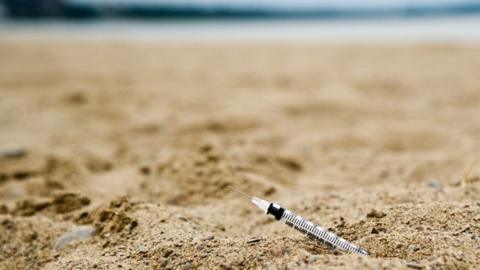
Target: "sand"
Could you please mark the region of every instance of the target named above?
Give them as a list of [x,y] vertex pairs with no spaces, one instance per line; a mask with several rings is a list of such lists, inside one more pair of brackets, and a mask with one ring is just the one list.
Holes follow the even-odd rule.
[[[0,269],[373,269],[475,269],[480,261],[480,90],[480,49],[474,45],[348,46],[249,44],[197,44],[73,41],[26,41],[2,40],[0,48]],[[229,184],[247,193],[276,202],[365,248],[372,254],[368,257],[346,254],[319,244],[262,213],[239,194],[229,189]],[[69,233],[82,231],[84,235],[78,241]]]

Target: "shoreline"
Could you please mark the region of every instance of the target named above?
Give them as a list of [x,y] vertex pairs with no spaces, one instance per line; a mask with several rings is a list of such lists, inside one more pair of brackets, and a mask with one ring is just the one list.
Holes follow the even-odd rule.
[[254,20],[250,21],[220,20],[196,20],[184,22],[175,20],[155,21],[113,20],[101,20],[90,22],[73,22],[53,20],[39,21],[28,21],[4,20],[0,24],[0,34],[3,39],[10,39],[91,40],[139,41],[150,42],[154,41],[215,43],[220,42],[275,42],[298,43],[315,43],[386,44],[416,44],[421,43],[476,44],[480,43],[480,17],[475,16],[420,19],[356,20],[298,20],[276,21]]

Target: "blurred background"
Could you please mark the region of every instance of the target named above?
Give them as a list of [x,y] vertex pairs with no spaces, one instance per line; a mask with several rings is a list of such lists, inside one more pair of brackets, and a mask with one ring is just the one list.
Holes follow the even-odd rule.
[[75,37],[113,38],[166,39],[267,39],[287,38],[294,41],[309,40],[359,41],[386,40],[402,41],[421,40],[446,42],[451,41],[471,41],[480,39],[480,0],[391,0],[387,1],[369,0],[314,1],[310,0],[291,1],[287,0],[267,0],[261,1],[243,0],[96,0],[0,0],[0,33],[19,35],[55,35]]

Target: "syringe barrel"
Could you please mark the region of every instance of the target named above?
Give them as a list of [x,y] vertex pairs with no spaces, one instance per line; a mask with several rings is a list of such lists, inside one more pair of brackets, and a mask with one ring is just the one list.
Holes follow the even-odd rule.
[[279,206],[275,204],[271,204],[268,210],[268,213],[274,215],[277,220],[284,221],[285,223],[298,231],[307,235],[310,237],[322,242],[346,251],[351,252],[362,255],[368,255],[367,251],[334,234],[296,214],[288,210],[284,209]]

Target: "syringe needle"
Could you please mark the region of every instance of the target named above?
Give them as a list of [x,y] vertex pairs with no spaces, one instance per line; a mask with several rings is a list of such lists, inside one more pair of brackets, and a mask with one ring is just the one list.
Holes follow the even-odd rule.
[[253,196],[251,196],[231,186],[229,186],[229,188],[246,197],[247,197],[250,201]]

